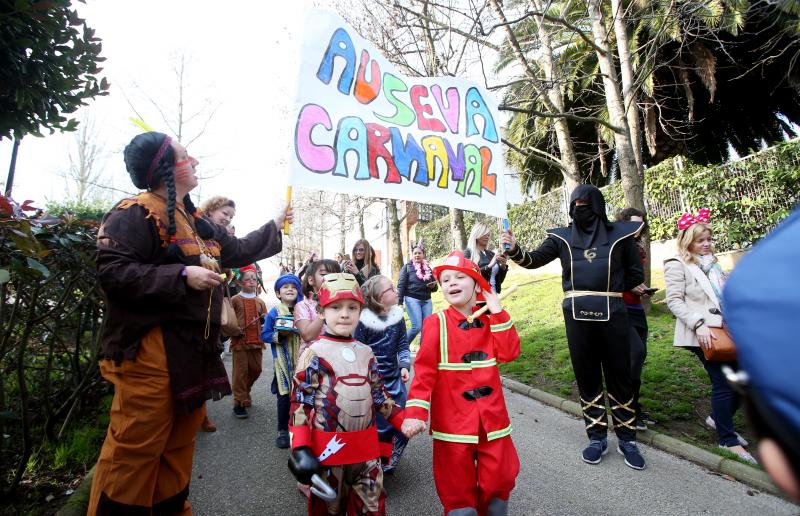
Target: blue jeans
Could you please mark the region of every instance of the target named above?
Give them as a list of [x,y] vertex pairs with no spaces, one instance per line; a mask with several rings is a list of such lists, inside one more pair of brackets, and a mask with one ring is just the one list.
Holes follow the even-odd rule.
[[739,445],[734,426],[733,417],[740,405],[740,396],[730,386],[722,370],[722,365],[730,365],[735,371],[739,368],[736,362],[707,361],[700,347],[690,347],[686,349],[690,349],[701,361],[709,376],[712,386],[711,404],[712,408],[712,417],[714,418],[719,445],[727,447]]
[[431,315],[432,311],[432,302],[430,299],[426,300],[420,300],[406,296],[404,298],[404,303],[406,307],[406,311],[411,321],[411,327],[407,332],[406,337],[408,345],[410,345],[414,339],[420,332],[422,327],[422,323],[425,318]]

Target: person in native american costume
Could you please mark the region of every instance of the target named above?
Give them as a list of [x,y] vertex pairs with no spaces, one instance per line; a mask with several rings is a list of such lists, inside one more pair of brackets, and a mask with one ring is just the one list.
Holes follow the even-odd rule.
[[232,383],[234,403],[233,412],[234,416],[241,419],[248,418],[247,407],[252,406],[251,390],[262,371],[263,350],[265,345],[261,338],[260,325],[267,312],[266,303],[257,296],[257,270],[252,264],[239,270],[242,276],[240,281],[241,291],[231,298],[231,303],[236,315],[240,334],[232,337],[231,341],[232,363]]
[[[301,484],[313,484],[308,509],[310,515],[385,515],[385,499],[376,414],[380,414],[398,430],[402,425],[403,413],[384,386],[377,361],[370,347],[353,339],[352,335],[357,325],[364,300],[356,278],[350,273],[326,274],[317,294],[327,328],[320,339],[311,344],[302,354],[295,374],[290,429],[292,452],[289,462],[290,469]],[[331,494],[320,491],[316,481],[323,478],[328,488],[336,492]]]
[[282,243],[280,231],[286,218],[291,223],[291,208],[240,240],[229,235],[225,228],[202,218],[188,194],[198,183],[195,170],[198,163],[180,143],[163,134],[150,132],[136,136],[124,150],[125,165],[135,186],[145,191],[118,203],[104,218],[98,233],[98,281],[106,297],[106,310],[102,336],[101,374],[115,386],[108,431],[95,469],[88,514],[192,514],[188,496],[196,433],[205,415],[204,401],[232,393],[217,347],[223,295],[220,268],[240,267],[279,253]]
[[271,388],[271,392],[277,396],[277,411],[278,415],[276,447],[284,449],[289,448],[289,421],[290,397],[293,384],[293,378],[300,347],[300,336],[294,321],[294,308],[297,303],[303,300],[301,280],[293,274],[284,274],[275,281],[274,288],[280,304],[269,311],[263,326],[261,334],[263,341],[270,343],[273,358],[274,372]]

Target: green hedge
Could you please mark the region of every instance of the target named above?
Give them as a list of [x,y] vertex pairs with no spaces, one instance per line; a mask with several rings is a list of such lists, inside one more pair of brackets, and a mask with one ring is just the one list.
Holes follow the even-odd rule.
[[[783,143],[742,159],[713,167],[698,165],[685,158],[671,158],[645,171],[645,199],[652,240],[672,239],[677,233],[676,223],[684,211],[706,207],[711,210],[712,224],[715,230],[715,246],[719,252],[749,247],[766,234],[774,225],[787,216],[800,200],[800,139]],[[509,208],[509,221],[523,247],[533,247],[545,239],[545,229],[565,225],[568,221],[565,211],[565,192],[561,188],[528,202]],[[434,259],[446,255],[452,247],[448,216],[417,226],[417,235],[425,238],[429,258]],[[621,183],[617,182],[603,188],[610,214],[614,213],[625,207]],[[468,233],[474,220],[482,219],[494,225],[497,219],[465,211],[465,228]]]

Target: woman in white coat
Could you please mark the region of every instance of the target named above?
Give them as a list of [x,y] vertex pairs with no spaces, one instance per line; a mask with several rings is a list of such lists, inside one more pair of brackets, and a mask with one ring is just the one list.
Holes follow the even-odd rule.
[[709,376],[712,386],[712,417],[706,420],[707,424],[715,427],[718,437],[719,445],[749,462],[756,463],[755,459],[742,446],[748,444],[735,432],[733,417],[740,405],[739,395],[730,387],[722,371],[723,365],[728,365],[737,370],[736,362],[707,361],[701,349],[708,348],[716,337],[715,332],[720,330],[722,319],[720,303],[725,277],[713,253],[712,242],[712,231],[709,225],[709,211],[701,208],[696,217],[685,213],[678,222],[679,231],[677,241],[678,255],[665,261],[666,301],[669,308],[676,318],[673,346],[683,347],[693,352],[701,361]]

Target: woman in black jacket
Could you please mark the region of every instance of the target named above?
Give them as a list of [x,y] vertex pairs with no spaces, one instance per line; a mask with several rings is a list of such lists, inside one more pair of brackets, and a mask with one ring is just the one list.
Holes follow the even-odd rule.
[[380,274],[381,272],[376,262],[375,251],[366,239],[359,239],[354,245],[352,251],[353,261],[348,260],[344,262],[343,271],[348,272],[354,275],[359,285],[363,285],[369,278]]
[[425,256],[424,244],[420,241],[412,250],[412,258],[401,270],[398,285],[398,302],[401,306],[405,303],[406,309],[412,324],[406,335],[407,342],[410,347],[414,338],[420,333],[423,320],[432,313],[431,292],[437,289],[437,284]]
[[476,222],[472,228],[467,245],[467,249],[464,250],[464,256],[477,264],[480,269],[482,275],[487,281],[495,292],[499,294],[501,291],[501,286],[506,276],[508,270],[507,257],[503,254],[496,255],[493,251],[487,249],[490,238],[491,230],[490,226],[482,222]]

